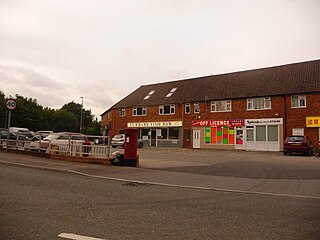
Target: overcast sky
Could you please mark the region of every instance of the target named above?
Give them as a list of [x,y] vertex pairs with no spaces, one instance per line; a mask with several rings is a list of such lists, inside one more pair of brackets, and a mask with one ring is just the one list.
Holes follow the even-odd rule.
[[58,108],[71,101],[81,103],[81,97],[84,97],[84,107],[91,110],[100,120],[100,114],[137,88],[142,85],[208,75],[238,71],[312,60],[320,58],[320,0],[137,0],[0,0],[0,89],[7,96],[16,94],[37,99],[39,104],[45,107]]

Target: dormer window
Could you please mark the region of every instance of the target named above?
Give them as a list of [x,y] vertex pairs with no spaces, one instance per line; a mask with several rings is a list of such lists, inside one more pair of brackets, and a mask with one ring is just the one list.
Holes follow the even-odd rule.
[[145,98],[144,96],[144,100],[147,100],[149,97],[150,99],[150,97],[155,91],[154,89],[152,92],[151,90]]
[[172,88],[168,94],[167,93],[166,97],[171,97],[173,93],[178,89],[176,88]]

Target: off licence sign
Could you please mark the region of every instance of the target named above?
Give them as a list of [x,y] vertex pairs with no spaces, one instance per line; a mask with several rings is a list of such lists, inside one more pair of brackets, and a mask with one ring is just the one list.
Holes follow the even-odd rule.
[[5,105],[8,110],[14,110],[16,107],[16,100],[14,99],[8,99],[5,101]]

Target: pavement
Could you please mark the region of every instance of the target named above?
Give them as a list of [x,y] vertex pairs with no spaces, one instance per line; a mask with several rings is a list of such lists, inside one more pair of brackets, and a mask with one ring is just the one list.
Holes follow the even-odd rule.
[[124,167],[105,165],[72,162],[33,156],[17,153],[13,153],[0,151],[0,164],[5,165],[10,165],[29,168],[73,174],[116,181],[130,182],[135,185],[144,184],[149,184],[162,186],[166,186],[218,191],[231,192],[242,194],[257,194],[283,197],[296,198],[315,199],[320,200],[320,180],[278,179],[256,179],[236,177],[216,176],[191,173],[168,171],[143,167],[153,163],[147,159],[140,159],[141,166],[136,168],[134,167]]

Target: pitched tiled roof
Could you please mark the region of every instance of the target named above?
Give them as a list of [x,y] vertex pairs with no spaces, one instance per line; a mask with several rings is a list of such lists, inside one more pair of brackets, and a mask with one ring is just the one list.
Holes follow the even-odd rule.
[[[119,108],[157,105],[175,103],[183,103],[210,100],[236,99],[241,98],[269,96],[320,92],[320,60],[311,61],[291,64],[252,70],[223,74],[207,76],[195,78],[148,85],[143,85],[117,103],[111,108]],[[177,88],[170,98],[166,96],[172,88]],[[144,99],[151,91],[155,91],[148,99]]]

